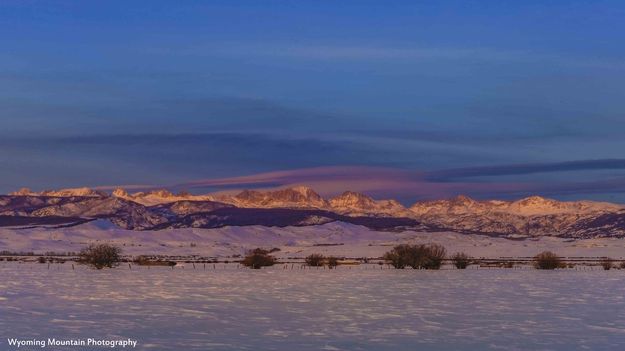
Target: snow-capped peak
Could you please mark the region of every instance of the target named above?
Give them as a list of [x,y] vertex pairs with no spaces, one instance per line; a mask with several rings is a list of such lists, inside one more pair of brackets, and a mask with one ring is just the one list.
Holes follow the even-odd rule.
[[538,196],[532,196],[512,202],[507,205],[507,211],[514,214],[526,216],[535,215],[542,215],[564,213],[585,213],[601,211],[614,211],[622,208],[622,206],[608,203],[585,201],[563,202]]
[[21,188],[17,191],[16,191],[9,193],[9,195],[14,196],[35,196],[39,194],[34,192],[31,189],[27,188],[23,187],[25,188]]
[[118,188],[113,191],[112,196],[135,202],[146,206],[150,206],[180,201],[214,201],[213,197],[209,195],[194,195],[187,193],[174,194],[166,189],[160,189],[147,192],[140,192],[129,194],[125,189]]
[[375,201],[370,197],[366,195],[359,193],[350,191],[346,191],[340,195],[330,199],[330,203],[332,207],[337,208],[350,208],[365,209],[369,210],[373,209],[376,205]]
[[301,186],[270,191],[245,190],[234,196],[223,196],[219,198],[220,201],[233,204],[240,207],[276,208],[281,207],[318,208],[324,208],[328,207],[327,201],[310,188]]
[[34,192],[27,188],[22,188],[16,192],[10,193],[10,195],[21,196],[38,196],[61,197],[100,197],[107,196],[103,193],[86,187],[79,188],[71,188],[56,190],[46,190],[39,192]]
[[329,200],[329,202],[333,210],[340,212],[354,215],[356,214],[360,215],[364,214],[371,215],[381,215],[388,216],[393,215],[402,217],[409,214],[404,207],[398,202],[394,200],[376,200],[364,194],[351,191],[347,191]]
[[576,213],[580,214],[601,211],[614,211],[623,209],[622,205],[598,202],[587,201],[563,202],[538,196],[533,196],[514,201],[502,201],[498,200],[482,201],[477,201],[465,196],[459,196],[449,200],[441,200],[417,202],[409,209],[415,214],[419,216],[424,215],[436,215],[440,216],[464,214],[474,214],[472,215],[495,213],[506,214],[518,216],[525,216]]
[[129,197],[129,193],[124,189],[120,188],[113,189],[112,196],[120,198],[125,198]]
[[304,186],[296,186],[289,189],[295,192],[297,192],[303,195],[304,196],[308,196],[312,194],[316,194],[316,192],[312,189],[310,187]]

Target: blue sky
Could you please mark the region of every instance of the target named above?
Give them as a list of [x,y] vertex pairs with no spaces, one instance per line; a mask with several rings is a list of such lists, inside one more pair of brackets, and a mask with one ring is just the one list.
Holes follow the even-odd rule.
[[[482,198],[513,198],[536,193],[562,199],[586,198],[625,202],[625,88],[624,4],[620,1],[457,1],[434,2],[402,1],[205,1],[101,1],[5,1],[0,4],[1,45],[0,60],[0,193],[25,186],[37,189],[78,186],[150,185],[179,189],[202,180],[212,185],[190,189],[195,192],[221,190],[213,180],[286,171],[302,174],[307,169],[346,170],[358,179],[366,169],[384,169],[405,179],[420,180],[405,187],[399,179],[394,187],[375,186],[375,179],[358,189],[379,197],[400,196],[405,201],[428,197],[445,197],[463,193]],[[315,181],[295,177],[250,184],[230,182],[228,187],[273,186]],[[347,189],[354,183],[346,175],[340,178]],[[383,182],[392,176],[373,172]],[[320,190],[331,194],[338,186]]]

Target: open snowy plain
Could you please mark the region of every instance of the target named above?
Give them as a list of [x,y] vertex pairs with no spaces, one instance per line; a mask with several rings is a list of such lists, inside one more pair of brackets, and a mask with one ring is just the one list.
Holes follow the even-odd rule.
[[[625,348],[625,274],[622,270],[600,271],[509,269],[481,269],[426,271],[382,269],[376,265],[342,266],[335,270],[290,268],[280,265],[257,271],[239,268],[234,264],[205,269],[150,267],[127,267],[98,271],[79,266],[73,271],[70,264],[48,265],[28,263],[0,262],[0,350],[12,350],[6,338],[57,338],[136,339],[140,350],[474,350],[621,350]],[[76,350],[81,348],[60,347],[53,350]],[[33,350],[42,348],[32,347],[19,350]]]

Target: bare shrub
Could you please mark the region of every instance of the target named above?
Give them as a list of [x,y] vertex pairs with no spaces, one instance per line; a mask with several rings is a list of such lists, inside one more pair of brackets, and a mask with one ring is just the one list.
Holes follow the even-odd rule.
[[327,264],[329,269],[332,269],[338,266],[338,258],[333,256],[328,256],[326,259]]
[[609,270],[614,267],[614,260],[608,257],[606,257],[602,259],[600,263],[604,270]]
[[452,257],[452,261],[454,265],[457,269],[466,269],[468,266],[470,262],[471,258],[466,253],[462,252],[457,252],[459,253],[455,253]]
[[323,255],[319,254],[311,254],[305,258],[305,261],[308,266],[318,267],[323,266],[325,258]]
[[535,268],[540,269],[549,269],[564,268],[566,265],[562,261],[560,257],[554,253],[550,251],[545,251],[540,253],[534,257],[534,264]]
[[429,244],[424,246],[425,258],[421,264],[421,268],[428,269],[439,269],[442,265],[443,262],[446,257],[446,248],[439,244]]
[[158,259],[154,259],[146,256],[140,255],[133,260],[133,264],[134,263],[140,266],[175,266],[177,263],[174,261],[164,260]]
[[397,269],[402,269],[408,266],[414,269],[439,269],[442,265],[443,261],[446,256],[446,250],[443,246],[438,244],[416,245],[401,244],[396,246],[384,255],[384,259]]
[[91,266],[97,269],[112,268],[118,265],[121,260],[121,249],[116,246],[108,244],[92,244],[81,250],[79,254],[79,258],[78,262]]
[[266,266],[273,266],[276,262],[275,257],[269,255],[269,251],[260,248],[256,248],[256,249],[249,251],[246,256],[240,263],[246,266],[255,269],[259,269]]
[[45,264],[46,262],[46,258],[42,256],[40,256],[37,260],[37,262],[41,264]]
[[384,254],[383,259],[397,269],[403,269],[408,266],[412,256],[412,246],[407,244],[401,244],[396,246],[390,251]]

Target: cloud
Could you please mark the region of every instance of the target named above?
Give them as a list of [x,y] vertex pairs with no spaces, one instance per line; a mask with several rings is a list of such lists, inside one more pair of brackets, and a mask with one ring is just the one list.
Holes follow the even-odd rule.
[[426,173],[393,168],[377,167],[336,166],[332,167],[324,167],[308,168],[262,173],[246,176],[199,180],[175,185],[176,188],[204,189],[208,188],[235,189],[254,188],[265,189],[301,185],[310,186],[324,196],[332,196],[347,190],[362,192],[377,198],[397,198],[401,200],[412,200],[416,198],[433,198],[448,197],[463,193],[470,193],[520,191],[527,189],[525,184],[503,183],[490,184],[482,183],[441,183],[429,181],[424,177]]
[[625,161],[616,159],[563,162],[548,164],[505,165],[494,167],[480,167],[430,172],[413,171],[395,168],[375,167],[341,166],[306,168],[254,174],[248,176],[205,179],[175,185],[176,188],[205,189],[230,189],[226,192],[235,192],[245,188],[269,189],[301,185],[310,186],[324,196],[332,196],[347,190],[362,192],[377,198],[395,198],[407,204],[417,199],[436,199],[452,197],[461,194],[482,198],[515,198],[533,195],[560,196],[617,192],[625,192],[625,178],[600,179],[595,181],[543,182],[530,181],[520,182],[495,180],[487,182],[483,181],[468,181],[461,179],[482,176],[519,175],[546,172],[562,172],[605,169],[625,169]]
[[[61,135],[71,133],[77,135],[96,130],[101,133],[118,134],[131,130],[147,133],[191,133],[221,131],[256,131],[260,130],[281,131],[306,130],[329,130],[329,125],[346,127],[350,125],[344,116],[338,113],[319,111],[309,108],[298,108],[263,99],[245,98],[211,97],[191,99],[173,98],[152,99],[129,94],[123,97],[108,98],[106,94],[80,87],[74,89],[80,91],[72,96],[62,93],[52,101],[38,97],[30,98],[16,98],[6,97],[0,98],[0,112],[4,114],[9,122],[4,129],[0,131],[1,136],[10,137],[14,135],[31,136],[35,132]],[[47,88],[43,90],[62,91],[74,91],[61,86],[62,89]],[[40,84],[27,91],[31,92],[42,89]]]
[[[233,56],[261,56],[313,60],[356,60],[360,61],[375,60],[399,61],[447,60],[515,63],[536,63],[562,65],[583,68],[614,69],[620,70],[625,69],[625,64],[619,59],[588,57],[580,57],[527,50],[506,50],[483,47],[466,47],[462,48],[446,47],[393,47],[371,46],[327,45],[293,45],[281,44],[267,45],[243,44],[225,44],[206,50],[199,47],[191,47],[174,52],[190,55],[207,54]],[[175,53],[169,50],[167,54]]]
[[311,186],[321,193],[326,194],[333,194],[347,190],[380,192],[415,182],[419,182],[419,175],[392,168],[357,166],[329,166],[297,169],[262,173],[246,176],[199,180],[177,185],[181,187],[200,188],[215,187],[219,188],[238,187],[246,187],[261,188],[297,185],[306,185]]
[[601,170],[608,170],[625,169],[625,159],[600,159],[596,160],[581,160],[564,162],[546,163],[531,163],[480,167],[460,168],[429,172],[425,178],[432,181],[451,181],[459,179],[475,177],[494,176],[524,175],[528,174],[578,171]]

